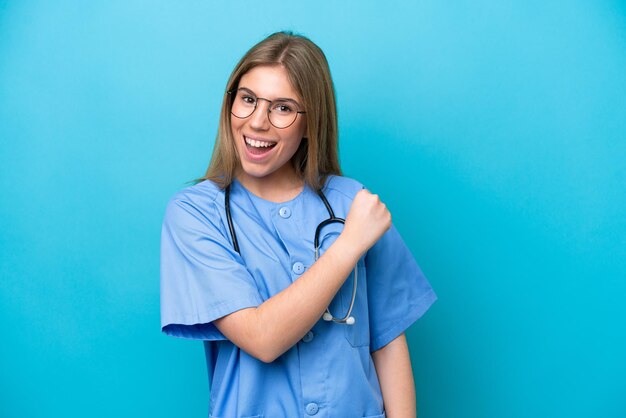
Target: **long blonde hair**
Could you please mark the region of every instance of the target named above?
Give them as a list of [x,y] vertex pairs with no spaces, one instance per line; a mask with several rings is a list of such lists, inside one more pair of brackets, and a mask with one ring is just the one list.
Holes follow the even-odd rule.
[[198,180],[212,180],[223,188],[231,183],[239,166],[239,162],[231,129],[231,100],[228,91],[236,90],[242,76],[255,67],[269,65],[282,65],[287,72],[290,83],[303,100],[307,125],[307,138],[303,139],[291,161],[298,175],[314,190],[320,190],[327,176],[331,174],[341,175],[339,162],[338,147],[337,116],[334,89],[327,60],[321,49],[306,37],[288,32],[277,32],[266,38],[251,48],[242,58],[233,70],[226,87],[213,154],[205,176]]

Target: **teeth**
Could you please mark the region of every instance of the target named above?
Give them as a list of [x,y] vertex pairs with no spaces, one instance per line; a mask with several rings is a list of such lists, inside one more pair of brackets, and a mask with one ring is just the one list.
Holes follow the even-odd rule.
[[250,139],[246,137],[245,136],[245,141],[248,145],[259,148],[262,147],[269,147],[273,145],[274,145],[274,143],[256,140]]

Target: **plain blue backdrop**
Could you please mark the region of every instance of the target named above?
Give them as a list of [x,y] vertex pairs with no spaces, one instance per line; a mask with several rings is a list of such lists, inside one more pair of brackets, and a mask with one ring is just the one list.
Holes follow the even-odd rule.
[[337,90],[343,171],[381,195],[392,211],[395,223],[439,295],[439,302],[408,332],[421,418],[625,417],[626,409],[626,5],[619,1],[495,1],[338,2],[78,1],[0,0],[0,416],[4,418],[57,417],[201,417],[207,415],[208,391],[202,344],[162,336],[159,325],[159,244],[161,220],[167,199],[189,181],[203,174],[210,157],[224,87],[232,67],[250,46],[275,30],[290,29],[311,37],[327,53]]

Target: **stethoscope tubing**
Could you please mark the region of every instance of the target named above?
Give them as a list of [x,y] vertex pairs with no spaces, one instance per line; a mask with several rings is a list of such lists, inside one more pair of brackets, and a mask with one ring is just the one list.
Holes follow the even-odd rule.
[[[335,223],[345,224],[345,219],[336,217],[332,208],[322,191],[320,189],[317,193],[323,202],[329,214],[329,218],[319,223],[316,229],[314,238],[315,258],[316,262],[319,257],[319,237],[322,229],[326,226]],[[332,315],[328,306],[322,318],[326,321],[332,321],[336,323],[352,325],[356,321],[351,315],[355,303],[358,284],[358,280],[357,267],[355,267],[352,294],[348,310],[345,316],[341,318],[336,317]],[[230,206],[230,184],[225,189],[225,209],[228,226],[234,248],[237,253],[241,254],[233,223]]]
[[230,208],[230,185],[228,185],[225,190],[225,210],[229,229],[235,251],[240,254],[240,250],[239,247],[238,242],[234,228]]

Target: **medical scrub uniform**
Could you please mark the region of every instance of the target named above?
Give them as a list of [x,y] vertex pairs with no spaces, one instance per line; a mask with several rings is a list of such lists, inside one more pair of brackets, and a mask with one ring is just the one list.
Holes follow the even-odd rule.
[[[358,262],[358,287],[353,313],[355,325],[338,324],[320,319],[302,339],[272,363],[265,363],[251,356],[227,340],[212,321],[241,309],[258,306],[299,278],[314,262],[314,236],[317,225],[330,216],[319,196],[307,186],[292,200],[281,203],[267,201],[252,194],[235,180],[231,186],[231,212],[241,254],[234,251],[225,212],[224,191],[208,180],[177,193],[168,204],[162,230],[161,267],[161,316],[163,332],[171,336],[204,340],[210,390],[209,417],[323,417],[385,417],[381,391],[371,354],[396,338],[425,312],[437,297],[393,225]],[[364,187],[353,179],[330,175],[322,189],[337,217],[345,218],[355,194]],[[354,276],[350,275],[329,306],[334,317],[344,317],[351,300]],[[322,252],[336,239],[342,228],[342,224],[332,224],[321,232]]]

